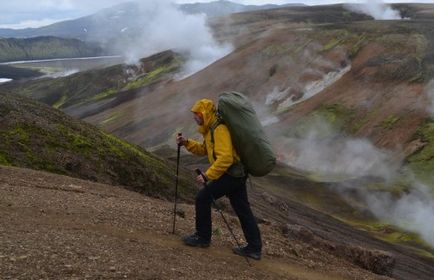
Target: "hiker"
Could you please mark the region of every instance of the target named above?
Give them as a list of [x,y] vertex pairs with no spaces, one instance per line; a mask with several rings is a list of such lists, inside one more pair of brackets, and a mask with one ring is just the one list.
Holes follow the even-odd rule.
[[208,99],[203,99],[196,102],[192,108],[193,115],[194,119],[199,126],[198,131],[202,134],[204,141],[200,143],[182,136],[178,135],[176,140],[178,145],[183,146],[190,152],[194,154],[203,156],[207,155],[211,165],[204,174],[208,182],[201,175],[197,176],[196,181],[202,186],[206,183],[206,188],[202,188],[198,193],[195,200],[196,220],[196,233],[182,239],[186,245],[197,247],[209,247],[212,233],[211,208],[213,198],[216,200],[225,195],[229,198],[231,204],[240,221],[245,238],[247,242],[247,246],[233,248],[233,252],[239,255],[248,257],[260,261],[262,245],[260,233],[256,220],[251,210],[247,195],[246,185],[247,173],[243,169],[237,153],[233,147],[230,133],[226,125],[219,121],[214,103]]

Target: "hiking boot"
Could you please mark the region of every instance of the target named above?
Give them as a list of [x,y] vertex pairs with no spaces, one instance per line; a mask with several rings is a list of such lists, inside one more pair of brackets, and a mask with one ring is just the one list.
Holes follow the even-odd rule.
[[251,258],[255,260],[260,260],[261,258],[261,251],[255,250],[252,249],[247,246],[243,246],[245,247],[234,247],[233,249],[233,253],[238,255],[247,257]]
[[206,240],[198,235],[196,234],[192,234],[194,235],[187,236],[183,238],[184,245],[185,244],[189,246],[205,248],[210,246],[210,241]]

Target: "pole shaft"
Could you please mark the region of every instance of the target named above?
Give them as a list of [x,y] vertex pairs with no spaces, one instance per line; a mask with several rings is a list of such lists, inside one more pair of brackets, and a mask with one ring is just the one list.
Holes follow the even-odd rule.
[[174,204],[173,221],[173,225],[172,234],[175,234],[176,217],[177,207],[178,189],[178,185],[179,169],[180,155],[180,151],[181,145],[178,144],[177,151],[177,163],[176,170],[175,189],[175,199]]

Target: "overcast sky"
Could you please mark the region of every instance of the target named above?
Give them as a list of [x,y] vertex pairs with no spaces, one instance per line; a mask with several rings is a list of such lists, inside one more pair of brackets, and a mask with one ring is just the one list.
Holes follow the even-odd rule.
[[[0,28],[14,28],[37,27],[68,19],[72,19],[91,14],[99,10],[120,3],[128,1],[126,0],[95,0],[91,1],[87,0],[41,0],[37,1],[33,0],[10,0],[4,1],[0,4]],[[232,0],[232,2],[247,4],[252,4],[256,5],[270,3],[278,4],[291,3],[303,3],[309,5],[327,4],[341,2],[354,2],[356,1],[334,0],[245,0]],[[386,2],[417,2],[434,3],[434,0],[398,0]],[[172,0],[179,3],[204,2],[209,2],[212,0]],[[137,0],[140,1],[150,1],[148,0]]]

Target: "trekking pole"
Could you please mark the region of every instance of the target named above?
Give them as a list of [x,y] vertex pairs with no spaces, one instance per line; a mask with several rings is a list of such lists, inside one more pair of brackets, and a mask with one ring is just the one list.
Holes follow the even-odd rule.
[[[176,215],[177,207],[178,186],[179,165],[180,159],[180,150],[181,146],[179,142],[177,149],[177,163],[176,170],[175,189],[175,199],[174,204],[173,223],[173,227],[172,234],[175,234]],[[182,133],[178,133],[178,137],[182,136]]]
[[[211,192],[211,191],[208,190],[206,182],[207,182],[207,179],[201,171],[198,168],[194,170],[197,174],[202,176],[205,181],[204,186],[205,189],[209,194],[212,200],[213,205],[217,210],[220,214],[224,221],[227,227],[236,243],[239,248],[241,247],[241,246],[236,237],[233,231],[228,222],[223,214],[222,210],[218,207],[217,206],[216,201],[213,196]],[[244,256],[246,261],[249,266],[251,266],[251,264],[247,257],[248,256]]]

